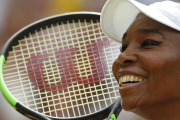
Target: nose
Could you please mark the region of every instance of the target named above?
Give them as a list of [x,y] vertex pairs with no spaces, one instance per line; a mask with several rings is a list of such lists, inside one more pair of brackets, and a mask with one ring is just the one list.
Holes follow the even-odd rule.
[[121,65],[119,66],[123,66],[121,67],[126,66],[127,66],[133,63],[137,62],[137,57],[136,52],[138,52],[132,49],[128,49],[128,47],[124,52],[120,53],[120,54],[117,59],[116,61]]

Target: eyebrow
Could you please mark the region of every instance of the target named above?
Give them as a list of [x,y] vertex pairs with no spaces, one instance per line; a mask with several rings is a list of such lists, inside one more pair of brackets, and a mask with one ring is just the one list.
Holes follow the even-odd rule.
[[[140,29],[138,32],[141,34],[145,34],[154,33],[158,35],[159,35],[165,39],[166,39],[165,35],[163,33],[156,29]],[[127,34],[127,32],[126,32],[123,34],[122,41],[126,38]]]
[[145,34],[154,33],[158,35],[159,35],[165,39],[166,39],[165,35],[163,33],[156,29],[140,29],[138,32],[141,34]]

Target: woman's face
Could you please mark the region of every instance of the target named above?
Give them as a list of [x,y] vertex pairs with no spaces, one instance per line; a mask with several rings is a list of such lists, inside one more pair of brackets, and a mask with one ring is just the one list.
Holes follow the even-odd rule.
[[122,106],[125,110],[134,111],[142,108],[143,109],[157,107],[159,107],[170,104],[173,102],[180,101],[180,32],[177,31],[157,22],[142,14],[142,15],[138,16],[137,18],[129,28],[123,37],[122,48],[121,47],[122,52],[114,63],[113,66],[113,73],[120,85],[120,89],[119,89],[122,99]]

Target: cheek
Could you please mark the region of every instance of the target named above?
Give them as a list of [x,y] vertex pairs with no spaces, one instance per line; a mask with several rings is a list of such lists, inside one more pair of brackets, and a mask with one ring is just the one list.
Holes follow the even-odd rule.
[[149,84],[151,87],[152,89],[152,86],[154,90],[161,91],[172,91],[173,89],[180,90],[180,58],[178,54],[174,52],[164,52],[164,54],[154,54],[154,56],[148,55],[144,61],[145,62],[142,62],[147,69],[149,73]]
[[158,75],[165,76],[169,76],[174,77],[171,75],[176,74],[177,76],[177,73],[180,69],[180,58],[177,59],[176,57],[174,58],[173,56],[169,57],[168,56],[164,57],[163,56],[158,59],[155,59],[152,65],[151,69],[153,73],[159,72],[158,73],[160,74]]
[[154,74],[160,75],[160,76],[164,75],[166,76],[168,74],[173,73],[178,71],[176,70],[180,70],[180,54],[174,53],[173,51],[171,52],[167,50],[167,52],[164,50],[161,51],[163,52],[156,52],[158,51],[153,52],[149,52],[149,53],[146,52],[141,55],[139,59],[139,61],[146,70],[151,74],[153,73]]
[[117,80],[118,80],[117,77],[117,73],[119,69],[119,66],[115,60],[112,66],[112,70],[113,74],[116,79]]

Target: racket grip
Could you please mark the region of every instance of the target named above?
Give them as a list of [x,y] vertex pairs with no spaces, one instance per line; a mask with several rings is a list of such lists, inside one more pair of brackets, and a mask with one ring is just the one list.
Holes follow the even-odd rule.
[[113,107],[113,108],[110,113],[107,119],[108,120],[116,120],[116,119],[118,116],[122,109],[121,104],[121,98],[119,97],[116,101]]

